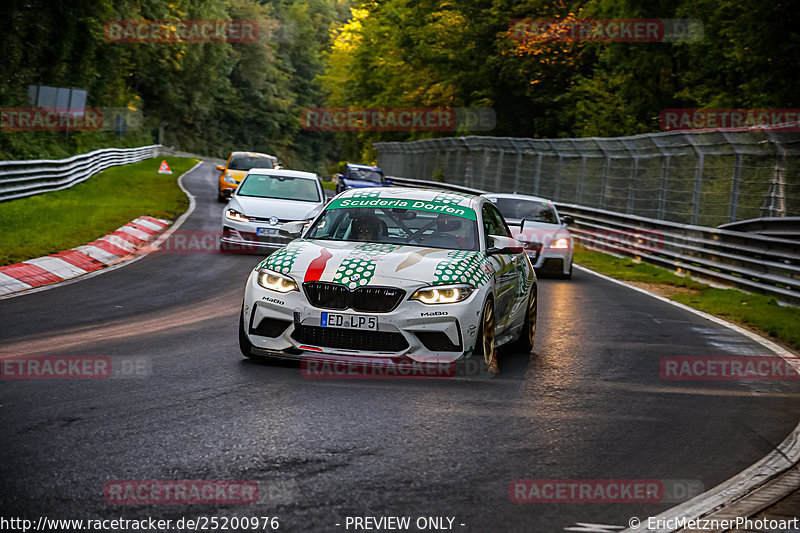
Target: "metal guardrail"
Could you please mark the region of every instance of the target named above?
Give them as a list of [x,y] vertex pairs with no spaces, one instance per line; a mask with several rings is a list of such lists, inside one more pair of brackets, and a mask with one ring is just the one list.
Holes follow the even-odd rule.
[[[574,222],[569,229],[577,241],[587,248],[630,257],[700,279],[772,296],[782,301],[796,305],[800,305],[800,245],[795,241],[748,233],[669,222],[572,204],[555,202],[561,214],[573,216]],[[482,195],[487,191],[461,186],[429,181],[390,177],[392,184],[419,187],[430,187]]]
[[134,163],[148,158],[160,156],[162,146],[152,145],[143,147],[126,149],[116,148],[102,149],[60,160],[36,160],[0,161],[0,201],[10,200],[47,192],[68,188],[91,177],[95,174],[112,166]]

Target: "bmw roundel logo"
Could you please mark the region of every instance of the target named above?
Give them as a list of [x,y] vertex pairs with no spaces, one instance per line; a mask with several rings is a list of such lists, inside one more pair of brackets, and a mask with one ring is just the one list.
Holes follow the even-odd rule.
[[275,224],[276,226],[279,222],[279,220],[278,218],[273,216],[269,219],[269,223],[274,226]]
[[356,273],[349,277],[351,282],[356,282],[360,279],[360,275]]

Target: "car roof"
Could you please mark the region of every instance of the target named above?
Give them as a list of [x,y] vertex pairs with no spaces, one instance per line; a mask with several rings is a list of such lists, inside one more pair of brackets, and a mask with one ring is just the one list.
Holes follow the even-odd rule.
[[380,167],[362,164],[347,163],[347,167],[350,168],[366,169],[371,170],[382,171]]
[[477,211],[478,207],[487,200],[479,196],[463,193],[427,188],[399,187],[371,187],[366,189],[360,188],[349,189],[336,196],[340,199],[351,198],[414,200],[442,203],[470,208]]
[[255,174],[291,177],[308,179],[319,180],[317,174],[310,172],[286,169],[253,168],[248,173],[248,175]]
[[554,206],[553,201],[545,198],[535,196],[511,193],[486,193],[481,195],[482,197],[489,198],[494,198],[515,199],[529,201],[542,202],[550,204]]
[[277,159],[276,156],[268,154],[256,152],[242,151],[231,151],[231,157],[236,156],[257,157],[268,158],[272,159],[273,158]]

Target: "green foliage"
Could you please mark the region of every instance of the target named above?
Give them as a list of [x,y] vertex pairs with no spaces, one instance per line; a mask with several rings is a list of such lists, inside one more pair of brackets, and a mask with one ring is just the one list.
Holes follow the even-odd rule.
[[[0,7],[0,14],[6,24],[2,37],[3,67],[0,71],[0,107],[28,107],[27,85],[37,84],[88,89],[89,107],[130,107],[144,112],[145,128],[121,138],[104,132],[37,133],[25,132],[0,133],[0,158],[17,159],[36,157],[62,157],[100,147],[150,144],[158,140],[159,129],[163,127],[165,144],[187,151],[225,158],[234,149],[253,150],[276,154],[290,167],[321,169],[334,148],[331,137],[300,130],[299,118],[302,108],[322,105],[321,90],[315,79],[324,69],[323,53],[330,47],[330,26],[347,13],[336,0],[98,0],[89,2],[82,0],[6,0]],[[242,19],[258,21],[262,36],[256,43],[108,43],[104,35],[104,23],[118,19],[177,20]]]
[[114,230],[139,216],[148,215],[165,219],[171,219],[186,211],[189,201],[176,182],[177,178],[192,167],[198,160],[181,158],[165,158],[174,174],[158,174],[158,168],[163,158],[153,158],[135,164],[112,167],[68,189],[0,203],[0,265],[6,265],[57,252],[88,243]]
[[[798,107],[794,62],[800,51],[798,11],[785,2],[764,3],[758,0],[478,0],[469,2],[386,0],[380,2],[364,1],[354,8],[349,21],[337,27],[327,70],[321,79],[331,106],[375,107],[416,106],[491,106],[497,113],[497,128],[488,135],[524,137],[571,137],[627,135],[658,131],[660,111],[666,108],[691,107]],[[698,42],[523,42],[512,40],[511,21],[524,18],[558,18],[565,20],[588,18],[622,18],[699,19],[704,24],[704,37]],[[359,133],[338,133],[340,145],[352,157],[366,154],[372,141],[412,140],[441,134],[433,133]]]
[[[6,27],[1,37],[3,67],[0,71],[0,107],[26,106],[29,83],[87,88],[90,106],[131,107],[144,112],[145,128],[122,139],[106,133],[0,133],[0,158],[66,155],[101,146],[143,144],[155,141],[162,126],[166,144],[185,150],[223,157],[236,148],[275,153],[289,166],[321,171],[334,160],[374,160],[373,142],[410,140],[468,132],[372,132],[336,133],[303,131],[298,120],[305,107],[492,107],[497,115],[497,127],[489,135],[527,137],[615,136],[658,131],[660,110],[679,107],[799,107],[794,68],[800,49],[798,11],[785,2],[750,0],[479,0],[460,2],[449,0],[354,0],[352,10],[347,0],[47,0],[5,0],[0,9]],[[512,39],[512,21],[524,18],[623,18],[700,19],[705,34],[699,42],[680,43],[570,42],[525,42]],[[102,25],[112,19],[249,19],[280,22],[278,34],[255,43],[218,43],[122,44],[105,42]]]

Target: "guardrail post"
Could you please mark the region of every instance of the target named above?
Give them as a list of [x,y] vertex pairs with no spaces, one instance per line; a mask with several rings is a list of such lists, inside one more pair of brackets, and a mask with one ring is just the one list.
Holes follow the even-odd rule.
[[658,198],[658,207],[657,218],[663,220],[665,216],[666,204],[666,194],[669,177],[669,173],[671,160],[671,155],[666,153],[663,157],[662,166],[662,170],[660,188]]
[[503,169],[504,155],[505,151],[500,147],[497,164],[497,169],[495,177],[495,183],[494,190],[500,190],[501,188],[502,173]]
[[776,150],[777,158],[774,169],[773,178],[770,184],[769,190],[761,209],[761,216],[771,216],[786,217],[785,186],[786,156],[787,152],[784,146],[776,136],[774,131],[768,130],[762,130]]
[[584,188],[585,172],[587,155],[581,155],[581,162],[580,173],[577,186],[577,203],[582,204],[583,200]]
[[611,155],[603,148],[598,144],[598,148],[602,151],[605,157],[605,160],[603,165],[601,181],[600,200],[600,207],[601,209],[605,208],[606,204],[606,192],[610,169]]
[[537,161],[534,182],[534,195],[538,196],[539,194],[540,186],[541,170],[543,155],[541,152],[538,152],[538,156]]
[[558,155],[558,173],[553,194],[555,201],[560,201],[561,183],[565,177],[564,174],[563,154],[559,152]]
[[692,205],[691,224],[698,225],[700,206],[700,202],[702,194],[702,181],[704,162],[704,154],[700,149],[691,134],[685,136],[697,154],[697,160],[695,169],[694,186]]
[[743,155],[740,153],[736,153],[735,156],[733,178],[732,182],[729,212],[729,222],[735,222],[737,215],[737,209],[739,193],[739,186],[741,178],[741,174],[743,161]]
[[467,139],[461,136],[462,143],[463,142],[466,149],[465,156],[466,156],[465,173],[465,185],[472,187],[474,179],[473,178],[474,173],[473,170],[472,152],[471,147]]
[[462,168],[461,162],[462,158],[462,149],[456,144],[456,140],[454,140],[453,145],[454,145],[453,149],[455,153],[455,162],[453,174],[453,178],[455,179],[455,183],[463,182],[466,178],[466,172],[461,170]]
[[515,164],[515,171],[513,191],[516,195],[517,192],[518,194],[520,181],[522,165],[523,151],[517,151],[517,156]]

